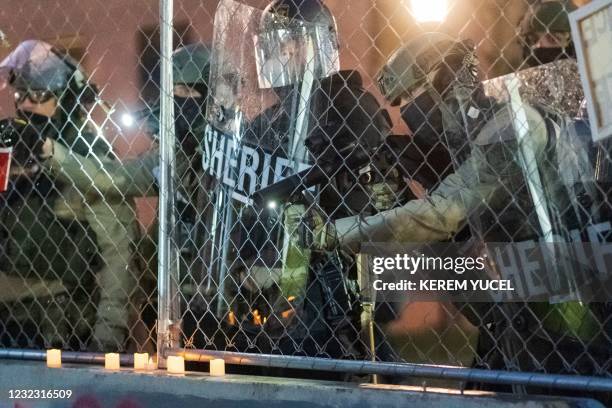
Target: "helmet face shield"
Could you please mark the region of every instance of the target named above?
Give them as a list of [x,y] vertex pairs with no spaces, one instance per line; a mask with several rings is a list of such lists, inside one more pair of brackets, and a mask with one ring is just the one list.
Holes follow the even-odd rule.
[[[328,27],[322,25],[291,21],[281,17],[276,17],[274,26],[260,32],[254,36],[255,53],[259,86],[261,88],[276,88],[298,83],[310,76],[314,79],[327,77],[339,71],[339,55],[335,33],[331,32]],[[278,24],[279,19],[286,20],[286,24]]]

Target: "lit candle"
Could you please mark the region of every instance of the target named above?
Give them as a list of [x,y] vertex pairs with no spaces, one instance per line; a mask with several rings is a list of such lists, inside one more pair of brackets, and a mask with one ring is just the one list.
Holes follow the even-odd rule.
[[147,370],[149,361],[149,357],[148,353],[134,353],[134,369],[137,370]]
[[120,361],[119,354],[115,353],[106,353],[105,356],[105,369],[110,370],[119,370],[120,368]]
[[210,376],[216,377],[225,375],[225,367],[224,360],[222,359],[212,359],[210,362]]
[[157,365],[155,359],[154,361],[153,357],[150,357],[148,363],[148,369],[151,370],[155,370],[157,369]]
[[167,361],[167,369],[168,373],[175,374],[184,374],[185,370],[184,358],[181,356],[168,356]]
[[61,368],[61,350],[57,349],[50,349],[48,350],[47,351],[47,366],[51,368]]

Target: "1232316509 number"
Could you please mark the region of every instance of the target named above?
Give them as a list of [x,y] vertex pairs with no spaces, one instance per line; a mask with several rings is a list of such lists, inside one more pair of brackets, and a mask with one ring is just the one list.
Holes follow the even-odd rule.
[[12,389],[8,391],[9,395],[9,399],[67,399],[71,398],[72,394],[72,390],[56,389],[51,390],[33,389]]

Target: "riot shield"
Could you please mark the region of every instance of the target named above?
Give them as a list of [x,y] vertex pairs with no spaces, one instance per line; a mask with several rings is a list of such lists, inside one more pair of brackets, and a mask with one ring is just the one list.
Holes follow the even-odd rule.
[[208,123],[202,143],[203,159],[202,166],[206,179],[209,198],[204,217],[206,236],[203,256],[208,269],[205,286],[217,295],[212,306],[218,319],[233,322],[247,320],[253,325],[261,325],[279,297],[286,299],[300,297],[298,283],[281,286],[278,280],[287,280],[286,271],[292,267],[296,282],[302,282],[307,269],[308,253],[292,250],[291,239],[284,229],[285,203],[270,202],[263,206],[254,205],[252,196],[254,192],[308,168],[312,162],[304,143],[316,122],[321,120],[317,114],[322,100],[314,96],[319,80],[335,73],[338,69],[338,50],[334,39],[328,36],[324,27],[304,22],[287,21],[280,27],[263,27],[266,17],[263,11],[231,0],[220,1],[215,15],[213,49],[210,76],[210,88],[207,110]]
[[576,119],[582,100],[574,62],[567,60],[544,65],[484,82],[466,97],[457,97],[456,103],[445,111],[446,123],[452,124],[445,130],[448,144],[454,158],[456,171],[463,174],[469,191],[476,192],[467,198],[468,222],[473,236],[488,248],[490,263],[488,272],[496,277],[502,276],[505,265],[500,265],[498,254],[518,253],[517,247],[538,246],[539,255],[547,259],[546,268],[536,272],[538,279],[545,279],[547,300],[554,302],[591,299],[593,294],[584,292],[584,283],[597,275],[589,261],[579,262],[570,243],[583,240],[590,225],[601,220],[597,203],[603,200],[596,187],[595,157],[589,135],[576,131]]
[[[610,237],[610,222],[602,204],[608,201],[607,194],[601,187],[605,181],[598,175],[601,165],[598,161],[600,147],[593,144],[582,120],[577,118],[583,97],[575,61],[562,60],[486,81],[468,98],[460,101],[457,117],[464,130],[462,139],[457,131],[450,135],[449,142],[463,140],[463,144],[450,145],[453,154],[469,152],[469,157],[457,171],[464,171],[469,189],[481,191],[469,204],[468,221],[472,234],[480,243],[480,253],[487,261],[486,273],[493,279],[509,279],[519,286],[520,296],[494,297],[487,313],[492,324],[489,335],[501,346],[501,355],[507,367],[528,371],[535,369],[532,361],[521,354],[521,346],[533,340],[534,353],[539,353],[538,344],[548,341],[565,341],[569,344],[585,341],[600,342],[603,336],[597,334],[607,318],[606,305],[610,291],[609,265],[604,260]],[[559,351],[563,358],[573,352]]]

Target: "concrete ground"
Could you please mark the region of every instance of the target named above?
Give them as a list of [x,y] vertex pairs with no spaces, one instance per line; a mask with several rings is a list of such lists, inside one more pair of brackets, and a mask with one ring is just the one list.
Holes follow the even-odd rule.
[[[0,408],[57,408],[62,407],[91,408],[106,407],[129,408],[212,407],[217,408],[235,407],[262,408],[289,407],[294,408],[351,407],[413,407],[417,408],[454,407],[527,407],[531,408],[602,407],[599,403],[592,400],[529,396],[525,397],[479,392],[460,392],[441,389],[423,389],[414,387],[383,385],[379,386],[344,383],[235,375],[212,377],[202,373],[188,373],[183,376],[171,376],[162,371],[136,373],[127,367],[118,372],[109,372],[98,366],[66,365],[60,369],[48,369],[44,363],[9,360],[0,360]],[[10,390],[72,390],[72,398],[63,400],[10,400]]]

